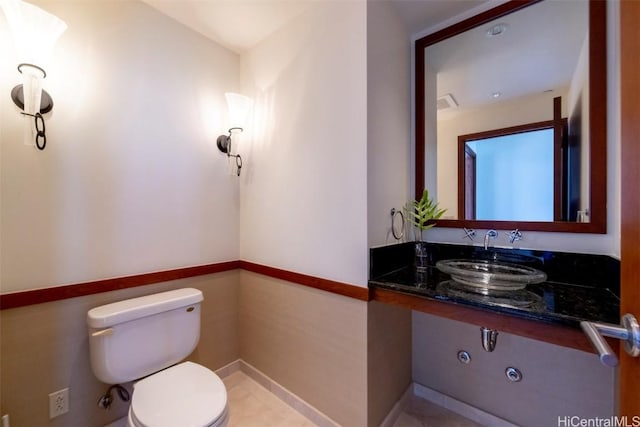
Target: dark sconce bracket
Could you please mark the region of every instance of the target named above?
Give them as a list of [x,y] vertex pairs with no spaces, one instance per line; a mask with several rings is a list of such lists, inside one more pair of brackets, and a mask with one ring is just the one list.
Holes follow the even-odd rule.
[[[22,115],[26,115],[34,117],[36,132],[35,145],[40,150],[44,150],[46,146],[46,132],[45,123],[42,115],[50,112],[53,108],[53,101],[49,93],[42,89],[40,107],[40,111],[35,114],[30,114],[21,112]],[[11,98],[16,106],[20,109],[24,111],[24,94],[23,85],[21,84],[14,87],[11,91]],[[43,75],[43,78],[46,77],[46,73],[44,69],[32,64],[18,64],[18,71],[22,73],[21,67],[26,66],[35,68],[41,71]]]
[[[11,92],[11,98],[16,106],[22,110],[24,110],[24,100],[23,85],[21,84],[14,87]],[[44,90],[42,90],[40,109],[40,114],[46,114],[53,110],[53,101],[49,93]]]
[[237,169],[237,176],[240,176],[242,164],[242,160],[240,154],[231,154],[231,149],[232,141],[231,139],[232,135],[232,131],[237,130],[241,132],[244,129],[240,127],[233,127],[229,129],[229,135],[220,135],[217,139],[217,145],[219,149],[222,153],[226,153],[228,157],[235,157]]

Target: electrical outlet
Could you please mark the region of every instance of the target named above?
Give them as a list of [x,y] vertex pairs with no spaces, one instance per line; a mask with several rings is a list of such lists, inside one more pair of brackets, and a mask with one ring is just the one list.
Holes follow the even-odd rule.
[[70,389],[66,388],[49,394],[49,411],[50,419],[54,418],[60,415],[67,413],[69,409],[69,396],[68,394],[69,390]]

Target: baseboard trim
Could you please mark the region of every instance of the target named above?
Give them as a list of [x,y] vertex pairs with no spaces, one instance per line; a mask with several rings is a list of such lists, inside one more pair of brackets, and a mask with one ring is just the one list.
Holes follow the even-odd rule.
[[239,359],[231,363],[222,367],[215,371],[218,376],[224,378],[234,373],[239,371],[243,373],[272,393],[290,407],[298,412],[319,427],[335,427],[340,426],[336,422],[319,410],[269,377],[258,369],[241,359]]
[[496,416],[466,403],[417,383],[413,383],[413,394],[447,409],[484,426],[501,427],[518,427],[517,425]]
[[380,427],[392,427],[400,416],[407,406],[411,398],[414,394],[414,385],[412,382],[407,389],[403,394],[399,400],[395,403],[391,410],[380,425]]

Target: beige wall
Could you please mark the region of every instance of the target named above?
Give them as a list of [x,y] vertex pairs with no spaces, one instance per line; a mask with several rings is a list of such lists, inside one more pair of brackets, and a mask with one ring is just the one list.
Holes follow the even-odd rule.
[[239,91],[239,57],[141,2],[100,0],[84,1],[34,0],[36,4],[65,20],[69,27],[56,46],[43,86],[54,98],[54,111],[46,115],[47,145],[45,152],[23,145],[23,119],[9,97],[12,86],[21,83],[15,51],[2,13],[0,13],[0,144],[0,291],[5,292],[39,288],[238,259],[238,180],[228,172],[227,159],[215,146],[216,137],[227,130],[224,91]]
[[[117,399],[110,411],[99,409],[96,404],[99,398],[109,388],[94,377],[89,362],[89,351],[86,321],[86,312],[93,307],[120,300],[183,287],[194,287],[203,291],[204,299],[202,306],[202,330],[199,345],[189,359],[215,370],[239,358],[238,321],[239,271],[231,271],[218,274],[111,292],[0,311],[0,414],[10,414],[12,427],[54,426],[81,427],[99,427],[125,414],[128,407]],[[48,393],[69,387],[69,413],[50,420],[48,412]]]
[[411,357],[412,357],[411,310],[372,301],[368,305],[367,321],[368,327],[367,339],[368,343],[368,353],[367,360],[368,380],[367,384],[368,394],[367,404],[368,410],[368,426],[379,426],[409,386],[412,380]]
[[[577,416],[582,418],[609,417],[615,414],[614,396],[615,384],[615,370],[601,365],[596,355],[500,332],[494,352],[487,352],[482,349],[480,327],[414,311],[413,320],[413,380],[418,383],[519,425],[535,427],[557,425],[558,416]],[[505,375],[505,369],[510,366],[519,369],[524,376],[521,382],[510,382]],[[469,351],[472,360],[470,364],[464,365],[457,360],[457,353],[461,350]]]
[[299,396],[338,423],[347,426],[365,426],[367,417],[367,303],[318,290],[243,271],[241,275],[240,314],[240,351],[243,359],[292,392]]
[[[95,379],[90,367],[86,317],[88,309],[107,303],[182,287],[196,287],[204,292],[200,343],[189,358],[214,370],[240,358],[343,426],[378,426],[411,382],[411,311],[374,302],[369,303],[245,271],[236,270],[222,273],[0,311],[0,414],[10,414],[12,427],[53,426],[101,426],[125,414],[128,407],[117,399],[110,412],[99,409],[95,403],[108,387]],[[48,394],[67,387],[69,391],[70,412],[52,420],[48,418]]]

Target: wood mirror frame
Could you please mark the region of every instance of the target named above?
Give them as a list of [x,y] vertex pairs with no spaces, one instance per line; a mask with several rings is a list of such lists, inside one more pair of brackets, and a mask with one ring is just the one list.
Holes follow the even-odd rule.
[[[589,0],[589,108],[590,148],[589,153],[590,175],[590,223],[584,223],[556,221],[551,222],[507,221],[450,219],[437,221],[439,227],[490,229],[516,229],[530,231],[586,233],[606,234],[607,218],[607,166],[607,96],[606,19],[607,1]],[[508,2],[417,40],[415,44],[415,191],[417,200],[421,197],[425,184],[425,95],[424,71],[425,50],[428,46],[536,3],[542,0],[512,0]]]

